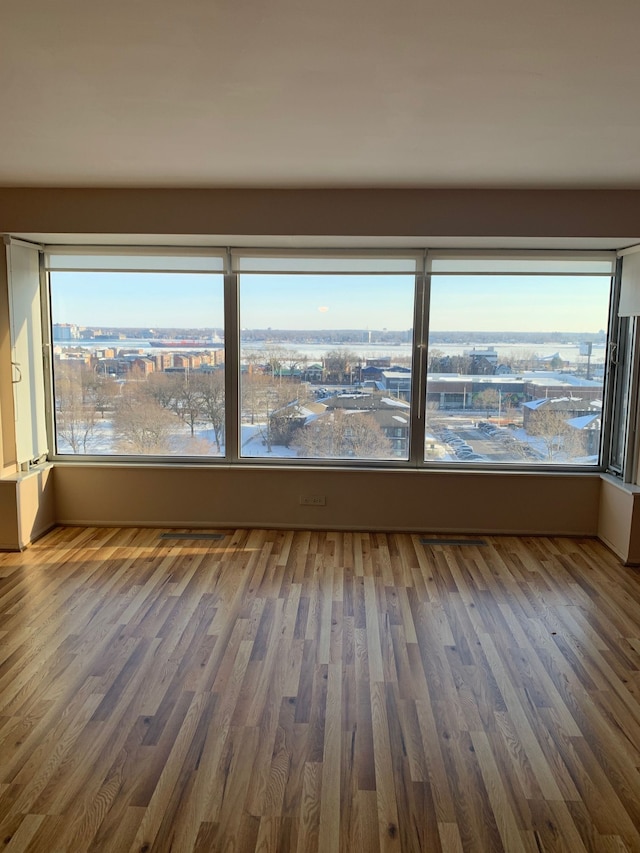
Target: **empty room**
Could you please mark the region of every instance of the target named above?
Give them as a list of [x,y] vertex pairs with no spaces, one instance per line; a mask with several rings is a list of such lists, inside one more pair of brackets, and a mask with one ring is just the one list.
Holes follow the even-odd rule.
[[188,1],[180,7],[143,2],[104,7],[36,2],[2,10],[0,193],[0,825],[2,848],[13,853],[269,851],[414,851],[494,853],[520,851],[640,851],[640,466],[638,431],[640,276],[640,122],[631,106],[640,70],[635,41],[640,12],[631,7],[489,4],[360,3],[240,5]]

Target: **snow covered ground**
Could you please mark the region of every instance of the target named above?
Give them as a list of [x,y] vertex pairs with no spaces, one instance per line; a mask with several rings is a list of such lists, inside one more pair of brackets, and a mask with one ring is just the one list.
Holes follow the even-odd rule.
[[243,424],[241,427],[241,448],[240,452],[241,456],[255,458],[259,457],[268,458],[298,458],[297,449],[290,447],[286,447],[272,443],[271,448],[271,452],[269,452],[265,436],[266,434],[266,424]]
[[[218,452],[215,440],[215,434],[212,429],[196,428],[192,437],[188,425],[180,425],[170,440],[170,456],[190,456],[196,458],[212,458],[224,456],[225,450],[224,444]],[[241,456],[247,458],[283,459],[290,458],[298,458],[298,450],[295,446],[289,447],[273,444],[269,453],[266,440],[266,424],[241,424]],[[112,421],[105,419],[97,422],[92,433],[87,440],[85,449],[80,449],[79,453],[83,455],[111,455],[140,456],[133,451],[123,452],[116,449]],[[567,459],[557,457],[552,460],[548,459],[548,450],[543,440],[535,436],[528,435],[523,428],[511,430],[510,434],[519,441],[529,445],[538,456],[528,459],[514,458],[514,461],[530,464],[554,462],[564,464],[587,465],[596,465],[599,460],[595,456]],[[440,447],[442,453],[429,457],[433,461],[444,461],[461,462],[436,436],[427,436],[427,440]],[[59,437],[57,451],[60,455],[73,454],[70,445]]]
[[[178,425],[178,429],[171,435],[169,456],[213,457],[224,456],[225,446],[218,452],[213,429],[196,428],[193,437],[187,425]],[[265,440],[266,424],[242,424],[241,429],[241,455],[254,458],[261,457],[270,458],[297,457],[297,449],[274,444],[270,454]],[[81,447],[78,453],[84,455],[127,455],[136,456],[141,455],[132,451],[117,450],[112,421],[105,419],[97,422],[86,442],[86,447]],[[73,451],[69,443],[58,435],[57,452],[63,455],[73,455]]]

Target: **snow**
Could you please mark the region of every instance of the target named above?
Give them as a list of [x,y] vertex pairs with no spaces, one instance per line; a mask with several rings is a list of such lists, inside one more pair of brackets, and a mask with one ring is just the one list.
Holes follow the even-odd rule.
[[522,428],[512,430],[512,435],[521,442],[530,446],[535,452],[539,454],[540,459],[531,461],[543,461],[548,460],[548,449],[544,439],[535,436],[531,436]]
[[585,415],[567,420],[567,424],[576,429],[584,429],[591,425],[600,420],[600,414],[594,414],[592,415]]
[[[169,456],[215,457],[224,456],[225,448],[223,444],[219,453],[215,441],[215,430],[196,427],[193,437],[187,424],[176,423],[176,428],[170,439]],[[271,454],[268,451],[264,437],[266,433],[266,424],[241,424],[241,452],[243,456],[272,458],[273,457],[297,457],[297,450],[273,444]],[[115,448],[115,437],[111,420],[105,419],[97,422],[86,443],[86,449],[77,455],[111,455],[136,456],[142,455],[131,451],[121,451]],[[74,455],[70,445],[58,435],[57,440],[57,452],[63,455]]]
[[265,438],[266,430],[266,424],[243,424],[241,427],[241,454],[243,457],[258,458],[297,458],[297,449],[290,447],[286,447],[272,443],[271,448],[271,452],[269,452]]
[[548,398],[542,398],[534,400],[523,403],[523,408],[527,408],[533,410],[537,410],[539,407],[548,402]]
[[402,400],[392,398],[388,397],[383,397],[382,402],[389,406],[401,407],[402,408],[409,409],[410,407],[408,403]]
[[324,416],[325,415],[324,411],[323,413],[313,413],[307,416],[305,420],[305,425],[307,425],[313,422],[319,418]]

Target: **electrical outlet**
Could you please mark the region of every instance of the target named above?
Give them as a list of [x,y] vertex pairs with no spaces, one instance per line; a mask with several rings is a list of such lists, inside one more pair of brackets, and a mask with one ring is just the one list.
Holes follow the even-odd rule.
[[323,495],[301,495],[299,500],[301,505],[310,506],[326,506],[326,497]]

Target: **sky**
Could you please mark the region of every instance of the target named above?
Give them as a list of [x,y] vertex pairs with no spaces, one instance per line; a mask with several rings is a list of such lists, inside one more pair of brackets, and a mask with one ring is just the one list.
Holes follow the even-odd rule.
[[[595,332],[608,326],[609,277],[549,276],[433,276],[429,327],[435,331],[582,331]],[[249,329],[337,329],[408,330],[413,324],[413,280],[411,276],[243,275],[240,281],[240,326]],[[52,322],[84,326],[206,329],[223,326],[223,276],[216,274],[78,272],[51,272]]]

